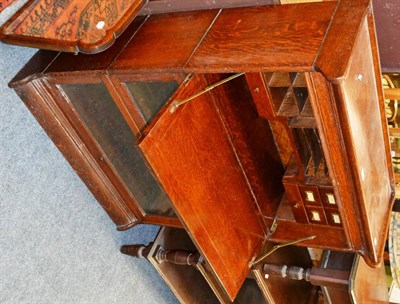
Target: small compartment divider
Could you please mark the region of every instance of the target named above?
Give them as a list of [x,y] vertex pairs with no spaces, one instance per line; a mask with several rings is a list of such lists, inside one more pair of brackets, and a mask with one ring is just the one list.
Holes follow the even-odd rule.
[[265,73],[264,76],[275,110],[278,116],[293,117],[301,116],[308,117],[312,117],[312,112],[306,83],[304,73],[286,73],[276,72],[274,73]]

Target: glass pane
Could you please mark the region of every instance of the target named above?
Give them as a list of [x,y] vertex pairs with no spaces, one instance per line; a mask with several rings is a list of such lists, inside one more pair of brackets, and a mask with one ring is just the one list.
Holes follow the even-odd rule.
[[131,82],[125,84],[138,106],[141,112],[147,123],[150,123],[154,117],[168,100],[178,87],[178,83],[175,81],[171,82]]
[[123,117],[106,88],[103,84],[65,84],[61,86],[76,110],[101,147],[116,170],[146,214],[170,216],[174,216],[169,199],[165,193],[160,187],[148,168],[138,148],[134,145],[135,137],[128,126]]

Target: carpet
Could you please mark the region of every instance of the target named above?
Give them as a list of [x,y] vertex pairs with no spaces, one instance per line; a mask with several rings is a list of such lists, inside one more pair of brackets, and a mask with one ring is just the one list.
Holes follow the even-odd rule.
[[[117,232],[114,225],[57,149],[44,132],[16,94],[6,86],[8,82],[37,50],[13,46],[0,43],[0,304],[25,303],[144,303],[177,303],[177,300],[158,274],[148,262],[119,254],[119,247],[124,244],[139,243],[147,243],[155,237],[158,227],[147,225],[140,225],[126,232]],[[0,25],[6,20],[7,15],[1,14]],[[11,14],[7,7],[2,13]]]

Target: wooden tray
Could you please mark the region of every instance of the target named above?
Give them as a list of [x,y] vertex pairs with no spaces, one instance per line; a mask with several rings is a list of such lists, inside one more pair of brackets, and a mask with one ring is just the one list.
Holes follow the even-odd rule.
[[96,53],[100,52],[112,45],[115,40],[125,29],[139,12],[147,0],[30,0],[9,20],[0,28],[0,40],[7,43],[46,49],[57,50],[69,52]]

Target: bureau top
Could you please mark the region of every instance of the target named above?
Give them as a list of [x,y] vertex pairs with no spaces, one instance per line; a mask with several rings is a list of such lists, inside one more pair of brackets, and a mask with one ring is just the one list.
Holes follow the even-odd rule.
[[321,71],[331,81],[344,78],[350,61],[355,42],[365,16],[372,11],[368,0],[351,1],[343,0],[339,2],[327,2],[286,5],[266,6],[175,13],[137,17],[111,48],[101,53],[93,55],[62,53],[43,51],[34,61],[44,61],[41,65],[35,64],[37,70],[22,71],[12,82],[20,80],[35,73],[63,73],[70,72],[123,74],[128,73],[210,73],[276,71]]

